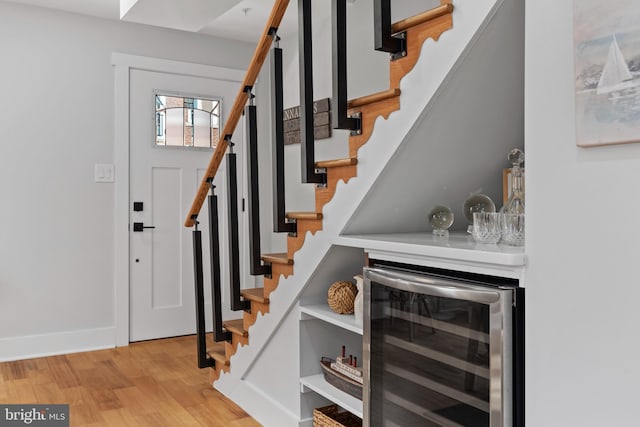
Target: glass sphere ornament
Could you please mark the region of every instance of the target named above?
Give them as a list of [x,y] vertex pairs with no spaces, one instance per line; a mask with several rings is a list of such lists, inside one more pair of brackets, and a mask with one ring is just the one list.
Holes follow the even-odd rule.
[[463,205],[463,212],[466,219],[471,223],[473,223],[473,213],[480,212],[495,212],[496,208],[495,204],[490,197],[484,194],[478,193],[473,193],[470,197],[466,199]]
[[496,208],[495,204],[489,196],[479,193],[474,193],[463,203],[463,213],[465,218],[472,224],[467,226],[467,233],[473,234],[474,225],[473,224],[473,214],[482,212],[491,213],[496,212]]
[[433,229],[433,234],[437,236],[448,236],[449,234],[448,230],[454,222],[454,215],[450,208],[442,205],[437,205],[428,213],[429,222]]

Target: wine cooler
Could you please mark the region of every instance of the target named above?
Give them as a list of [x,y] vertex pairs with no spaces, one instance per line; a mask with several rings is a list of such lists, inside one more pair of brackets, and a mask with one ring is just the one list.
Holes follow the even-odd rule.
[[485,276],[444,274],[373,265],[365,269],[364,348],[364,426],[447,426],[494,427],[523,425],[523,328],[524,292],[513,279],[505,284]]

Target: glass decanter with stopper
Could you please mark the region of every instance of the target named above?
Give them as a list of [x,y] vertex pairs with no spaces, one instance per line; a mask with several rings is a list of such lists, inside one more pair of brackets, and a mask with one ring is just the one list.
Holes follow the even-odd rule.
[[507,202],[500,211],[501,213],[510,214],[525,214],[524,193],[524,178],[523,171],[521,166],[524,161],[524,154],[522,150],[515,148],[509,152],[508,159],[512,163],[511,174],[512,183],[511,188],[511,194]]

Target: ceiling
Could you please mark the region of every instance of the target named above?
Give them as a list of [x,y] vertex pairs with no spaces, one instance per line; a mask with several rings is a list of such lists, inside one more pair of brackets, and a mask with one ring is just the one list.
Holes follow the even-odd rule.
[[[25,4],[114,20],[120,20],[211,35],[254,43],[259,39],[275,0],[104,0],[5,0],[11,2]],[[280,27],[279,35],[284,36],[295,33],[297,24],[296,15],[296,2],[292,1]]]

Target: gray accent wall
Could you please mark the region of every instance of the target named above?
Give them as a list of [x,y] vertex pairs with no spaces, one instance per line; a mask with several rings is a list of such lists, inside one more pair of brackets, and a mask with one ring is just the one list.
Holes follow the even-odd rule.
[[462,206],[466,198],[473,192],[483,192],[491,197],[498,209],[502,206],[502,169],[509,166],[506,156],[512,147],[524,147],[524,6],[520,0],[506,0],[454,72],[442,85],[374,184],[366,197],[344,229],[342,234],[431,231],[427,213],[435,206],[441,204],[449,207],[454,212],[455,220],[451,230],[466,230],[468,223],[463,215]]

